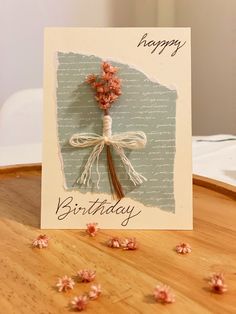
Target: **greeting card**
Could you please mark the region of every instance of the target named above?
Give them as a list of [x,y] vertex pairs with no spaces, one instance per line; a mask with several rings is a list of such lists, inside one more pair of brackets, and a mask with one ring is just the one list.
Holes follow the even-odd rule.
[[84,228],[87,222],[98,222],[101,228],[152,229],[192,229],[192,185],[191,162],[191,76],[190,53],[190,30],[186,28],[49,28],[45,30],[44,125],[41,228]]

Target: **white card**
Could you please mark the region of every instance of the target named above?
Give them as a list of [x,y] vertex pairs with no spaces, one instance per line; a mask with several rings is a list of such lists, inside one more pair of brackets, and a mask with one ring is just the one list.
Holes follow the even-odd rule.
[[186,28],[49,28],[45,30],[44,123],[42,198],[41,227],[62,229],[83,228],[90,222],[97,222],[102,229],[192,229],[192,182],[191,159],[191,78],[190,29]]

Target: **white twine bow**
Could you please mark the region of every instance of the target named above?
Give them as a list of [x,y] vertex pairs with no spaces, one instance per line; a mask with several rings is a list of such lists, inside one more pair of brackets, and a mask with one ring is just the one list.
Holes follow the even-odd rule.
[[93,150],[90,155],[85,165],[84,170],[80,178],[75,182],[82,184],[87,184],[88,187],[91,177],[91,173],[94,162],[96,162],[96,169],[98,177],[97,184],[97,188],[99,188],[100,174],[98,168],[99,157],[105,145],[112,145],[120,157],[125,167],[127,173],[130,179],[133,183],[135,185],[141,184],[142,182],[147,180],[145,177],[135,171],[131,163],[127,157],[124,152],[124,148],[132,149],[140,149],[145,147],[147,141],[145,133],[141,131],[135,131],[125,132],[117,134],[112,135],[111,128],[112,122],[112,118],[108,115],[103,116],[103,134],[102,136],[95,133],[83,133],[73,134],[69,141],[70,145],[74,147],[82,148],[92,146],[94,146]]

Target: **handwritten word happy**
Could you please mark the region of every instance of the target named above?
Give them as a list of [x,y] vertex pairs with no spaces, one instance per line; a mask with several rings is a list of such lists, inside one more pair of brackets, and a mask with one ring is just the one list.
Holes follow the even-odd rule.
[[177,51],[183,47],[186,43],[186,41],[183,43],[179,40],[174,39],[170,40],[161,40],[157,41],[146,39],[146,38],[148,35],[148,33],[145,33],[142,37],[137,46],[138,47],[147,47],[152,48],[151,53],[152,54],[157,50],[158,52],[157,48],[161,50],[159,50],[159,55],[168,47],[172,47],[176,48],[171,54],[172,57],[176,55]]
[[87,208],[79,205],[77,201],[74,202],[73,196],[69,196],[63,200],[59,197],[57,206],[56,213],[58,220],[62,220],[66,219],[70,215],[79,215],[77,214],[86,215],[94,215],[98,214],[103,215],[108,215],[112,214],[119,215],[125,215],[127,216],[121,223],[122,226],[127,226],[130,220],[141,213],[141,210],[136,210],[134,206],[123,206],[119,204],[121,200],[119,200],[113,204],[109,203],[106,199],[102,201],[98,198],[94,201],[88,201],[91,205]]

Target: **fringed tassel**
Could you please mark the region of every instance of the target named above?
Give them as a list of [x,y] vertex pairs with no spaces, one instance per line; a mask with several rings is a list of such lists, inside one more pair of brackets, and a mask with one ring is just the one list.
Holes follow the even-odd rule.
[[132,132],[125,132],[113,135],[112,134],[112,119],[106,109],[103,119],[103,132],[102,136],[94,133],[85,133],[73,134],[69,141],[70,145],[82,148],[92,146],[94,147],[85,165],[83,173],[76,181],[77,183],[89,185],[92,173],[92,166],[96,161],[96,169],[98,178],[97,181],[97,189],[99,189],[100,174],[98,168],[99,157],[105,145],[106,147],[106,152],[109,175],[110,183],[118,199],[125,197],[121,184],[118,179],[112,157],[111,147],[113,148],[121,159],[125,167],[127,174],[134,185],[138,185],[147,179],[140,174],[136,172],[131,163],[124,153],[124,148],[133,149],[139,149],[145,147],[147,141],[145,133],[140,131]]

